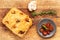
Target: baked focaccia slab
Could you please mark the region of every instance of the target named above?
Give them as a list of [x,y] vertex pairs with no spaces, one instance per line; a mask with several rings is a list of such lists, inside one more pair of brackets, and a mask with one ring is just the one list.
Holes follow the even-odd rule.
[[10,29],[12,32],[20,37],[23,37],[31,26],[32,25],[32,21],[30,17],[29,19],[29,16],[24,13],[16,8],[12,8],[6,15],[3,19],[2,22],[5,26],[6,24],[6,27]]

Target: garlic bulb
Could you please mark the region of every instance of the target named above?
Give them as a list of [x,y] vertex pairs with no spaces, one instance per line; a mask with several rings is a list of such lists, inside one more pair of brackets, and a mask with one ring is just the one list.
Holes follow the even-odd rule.
[[30,11],[36,10],[36,1],[31,1],[28,5],[29,12]]

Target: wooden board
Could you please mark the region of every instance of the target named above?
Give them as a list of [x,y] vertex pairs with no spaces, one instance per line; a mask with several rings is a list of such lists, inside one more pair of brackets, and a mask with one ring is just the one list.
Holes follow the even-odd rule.
[[[23,39],[22,37],[22,39],[15,35],[7,28],[6,29],[6,25],[5,27],[1,22],[3,18],[10,9],[0,9],[0,40],[46,40],[42,38],[37,34],[36,26],[37,28],[36,24],[37,26],[38,20],[39,20],[43,18],[49,18],[55,22],[56,24],[57,30],[55,34],[52,38],[46,39],[49,40],[55,40],[59,39],[60,40],[60,30],[59,32],[60,28],[60,18],[50,17],[51,16],[45,17],[40,16],[37,18],[38,17],[33,18],[34,22],[33,21],[33,26],[31,27],[27,33]],[[22,9],[24,10],[20,9],[21,10],[26,13],[28,13],[29,13],[27,9]],[[30,14],[26,14],[28,15]]]
[[[27,5],[29,3],[30,0],[25,0],[23,1],[24,3],[22,3],[22,1],[21,0],[16,2],[16,1],[12,0],[11,1],[6,0],[4,1],[4,0],[2,0],[2,1],[0,0],[0,40],[57,40],[57,39],[60,40],[60,18],[57,18],[53,16],[38,16],[38,18],[37,17],[32,18],[31,13],[28,11],[28,9],[27,9]],[[15,7],[19,8],[22,11],[31,17],[31,18],[33,19],[33,24],[32,26],[27,33],[24,38],[20,38],[11,32],[8,28],[7,29],[5,25],[2,24],[1,20],[2,21],[3,18],[10,9],[10,8]],[[38,21],[41,20],[42,18],[49,18],[55,22],[56,25],[56,28],[57,28],[56,32],[54,36],[48,39],[45,39],[39,36],[36,29],[37,26],[36,25],[37,25]],[[57,15],[60,17],[60,3],[59,3],[59,0],[56,1],[56,0],[53,1],[51,0],[51,1],[47,0],[44,1],[42,0],[42,1],[41,0],[37,0],[37,10],[36,10],[37,12],[45,9],[53,9],[57,11]],[[4,3],[4,4],[3,3]],[[23,4],[23,5],[22,4]]]

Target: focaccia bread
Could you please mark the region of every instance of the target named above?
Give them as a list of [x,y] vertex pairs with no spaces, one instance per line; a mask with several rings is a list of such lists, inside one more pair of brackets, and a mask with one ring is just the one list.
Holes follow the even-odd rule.
[[7,29],[8,27],[12,32],[20,37],[23,37],[31,26],[32,25],[32,21],[30,17],[29,19],[29,16],[25,14],[21,11],[16,8],[12,8],[6,15],[3,19],[2,22],[5,26],[6,24]]

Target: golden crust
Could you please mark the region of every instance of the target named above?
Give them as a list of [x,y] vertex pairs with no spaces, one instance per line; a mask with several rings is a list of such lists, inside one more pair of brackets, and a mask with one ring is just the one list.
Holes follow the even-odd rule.
[[6,24],[6,28],[7,26],[12,32],[20,37],[23,37],[26,33],[32,24],[32,21],[30,17],[29,19],[29,16],[25,14],[21,11],[15,8],[12,8],[3,19],[2,22],[5,26]]

